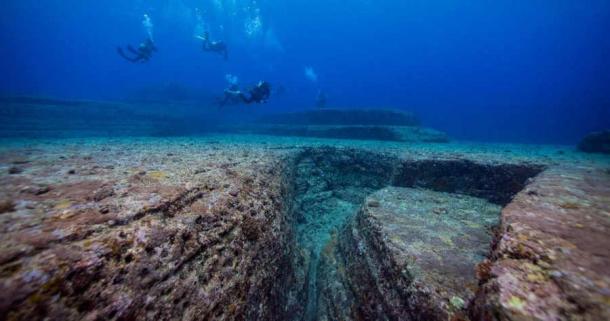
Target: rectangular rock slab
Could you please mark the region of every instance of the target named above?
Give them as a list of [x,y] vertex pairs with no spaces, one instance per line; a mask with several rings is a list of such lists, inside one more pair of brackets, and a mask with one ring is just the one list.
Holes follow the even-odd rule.
[[[479,198],[420,189],[387,187],[369,196],[357,218],[356,229],[360,239],[354,237],[358,254],[367,258],[363,261],[366,266],[361,268],[369,271],[369,280],[373,279],[378,293],[372,295],[363,289],[364,297],[376,297],[386,317],[413,320],[447,320],[464,316],[467,303],[474,297],[477,284],[475,268],[488,254],[493,239],[491,229],[499,223],[501,207]],[[353,278],[352,285],[359,283]],[[356,271],[353,275],[363,275]],[[395,281],[397,277],[402,281]]]
[[478,267],[481,286],[471,310],[474,320],[610,320],[610,175],[607,169],[570,166],[560,166],[547,169],[512,200],[503,211],[501,232],[491,260]]

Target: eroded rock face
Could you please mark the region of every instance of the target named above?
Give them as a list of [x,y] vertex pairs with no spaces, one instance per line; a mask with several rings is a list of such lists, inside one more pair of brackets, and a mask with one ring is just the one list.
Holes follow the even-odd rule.
[[610,246],[610,176],[607,171],[581,168],[567,168],[557,167],[546,171],[524,190],[503,210],[501,234],[490,261],[485,262],[479,266],[480,289],[472,308],[473,318],[477,320],[610,320]]
[[[283,201],[290,198],[289,170],[284,168],[289,162],[251,151],[247,156],[234,152],[223,154],[213,150],[201,152],[186,166],[179,166],[183,160],[155,153],[123,156],[109,152],[110,156],[62,157],[64,162],[33,161],[26,174],[1,176],[0,198],[10,200],[12,205],[0,217],[0,319],[15,320],[171,320],[280,320],[283,307],[283,286],[290,281],[291,233]],[[86,176],[66,174],[58,166],[94,173]],[[44,181],[45,193],[30,192],[39,189]]]
[[464,194],[486,199],[494,203],[502,205],[509,203],[513,196],[524,188],[528,181],[539,173],[546,167],[536,164],[484,164],[461,159],[453,160],[423,160],[403,162],[397,170],[393,183],[397,186],[425,188],[445,192]]
[[314,320],[318,318],[318,301],[319,286],[324,288],[325,284],[319,284],[320,254],[332,237],[355,213],[366,196],[388,184],[398,159],[368,152],[351,149],[319,148],[315,149],[306,149],[298,154],[295,175],[295,195],[293,213],[296,234],[295,255],[293,264],[296,277],[287,294],[289,301],[290,320]]
[[[389,187],[370,195],[353,222],[338,235],[337,247],[325,252],[325,261],[336,269],[327,269],[330,286],[325,289],[325,299],[321,303],[332,320],[353,319],[398,320],[445,320],[464,317],[466,304],[474,295],[477,283],[474,271],[476,264],[484,259],[489,250],[492,238],[490,229],[498,223],[501,208],[480,198],[417,189]],[[332,300],[337,297],[351,304],[333,304]],[[334,284],[332,279],[343,281]]]
[[[554,167],[533,179],[544,167],[537,164],[484,162],[458,159],[411,159],[395,154],[344,148],[257,148],[209,143],[202,146],[133,144],[133,150],[109,145],[97,148],[49,151],[27,150],[0,154],[0,170],[18,165],[23,171],[0,176],[0,319],[101,320],[210,320],[458,320],[469,316],[479,320],[600,320],[608,317],[608,224],[609,172],[596,168]],[[492,240],[489,230],[497,223],[499,207],[506,205],[500,236]],[[492,255],[483,261],[494,243]],[[512,199],[529,182],[527,188]]]

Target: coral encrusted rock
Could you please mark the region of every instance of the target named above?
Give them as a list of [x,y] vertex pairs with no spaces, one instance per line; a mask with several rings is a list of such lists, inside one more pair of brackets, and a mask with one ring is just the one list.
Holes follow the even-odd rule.
[[[492,238],[491,229],[498,224],[501,210],[499,206],[479,198],[420,189],[387,187],[369,196],[352,224],[346,228],[338,237],[339,246],[335,249],[327,248],[323,258],[327,266],[335,266],[322,271],[330,273],[320,305],[330,319],[411,320],[446,320],[465,317],[467,304],[474,296],[477,284],[475,266],[483,260],[489,251]],[[344,304],[328,304],[334,301],[344,302]]]
[[610,174],[600,169],[553,167],[540,175],[529,185],[503,210],[501,233],[491,259],[480,266],[479,271],[481,286],[472,308],[473,320],[610,320],[610,212]]
[[[289,196],[288,178],[284,176],[286,163],[252,150],[247,154],[226,148],[220,151],[210,147],[192,154],[192,146],[168,147],[173,153],[182,150],[181,159],[169,158],[161,147],[131,147],[130,153],[108,145],[99,150],[89,149],[94,155],[85,157],[45,155],[43,160],[33,162],[25,175],[0,175],[0,320],[281,320],[283,288],[290,273],[290,236],[283,199]],[[66,168],[78,168],[78,174],[66,175]],[[44,193],[37,192],[42,183],[46,187]],[[80,176],[88,171],[96,174]]]

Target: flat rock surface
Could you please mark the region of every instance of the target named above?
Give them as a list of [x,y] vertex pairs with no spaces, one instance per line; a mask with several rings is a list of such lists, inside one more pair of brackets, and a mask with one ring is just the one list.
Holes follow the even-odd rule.
[[415,126],[401,126],[368,125],[277,125],[259,124],[259,125],[240,126],[230,127],[232,131],[243,133],[248,133],[283,136],[293,136],[342,139],[411,142],[445,143],[449,141],[448,136],[444,133],[433,129]]
[[415,115],[411,113],[395,110],[386,110],[375,108],[377,109],[323,109],[289,113],[272,114],[262,117],[259,121],[260,123],[273,124],[304,125],[364,125],[415,126],[419,125],[419,121]]
[[386,141],[444,143],[449,141],[448,136],[442,132],[428,128],[419,127],[419,120],[411,113],[393,110],[367,109],[325,109],[300,112],[268,115],[260,119],[258,124],[235,129],[239,132],[246,132],[260,134],[311,137]]
[[515,198],[502,212],[502,232],[491,260],[479,266],[479,274],[482,284],[473,308],[477,320],[610,320],[610,174],[608,170],[583,167],[554,167],[544,172],[521,192]]
[[283,189],[282,163],[275,153],[225,147],[221,149],[212,143],[206,146],[133,144],[130,149],[110,145],[82,148],[64,147],[46,150],[24,149],[0,154],[0,168],[19,166],[20,172],[0,175],[0,201],[9,203],[0,215],[0,319],[33,320],[47,318],[53,320],[81,320],[118,319],[131,320],[170,319],[194,320],[207,319],[274,319],[269,313],[275,304],[272,294],[279,278],[286,227],[280,201]]
[[412,278],[412,287],[425,289],[431,294],[431,304],[449,311],[462,309],[473,296],[477,283],[474,271],[476,265],[483,260],[489,251],[492,238],[491,229],[499,222],[501,207],[481,199],[462,195],[437,192],[421,189],[390,187],[381,190],[368,197],[363,212],[369,222],[378,229],[391,253],[391,259]]
[[[608,320],[608,249],[609,159],[603,155],[579,153],[564,146],[543,146],[463,144],[409,144],[342,140],[223,135],[198,138],[152,138],[33,140],[0,140],[0,320],[87,320],[110,319],[143,320],[160,319],[268,320],[285,319],[278,311],[286,311],[282,286],[290,285],[290,239],[284,201],[292,197],[288,180],[292,157],[307,148],[321,149],[320,156],[331,150],[338,158],[352,149],[365,150],[387,157],[392,169],[401,161],[430,161],[430,166],[466,160],[512,173],[514,169],[497,164],[541,164],[549,168],[514,199],[503,212],[502,232],[490,260],[477,268],[481,286],[472,309],[480,320]],[[401,312],[406,300],[411,313],[431,302],[441,302],[441,309],[455,309],[466,302],[473,291],[468,285],[461,289],[455,284],[472,284],[471,273],[458,274],[484,255],[475,238],[489,237],[482,219],[472,222],[449,213],[467,213],[461,201],[482,209],[487,202],[463,196],[399,188],[383,197],[395,201],[366,203],[362,209],[379,211],[380,217],[349,226],[349,231],[333,233],[322,259],[330,262],[320,273],[341,284],[318,284],[330,309],[343,308],[342,320],[355,319],[359,308],[368,308],[381,315],[381,305],[371,304],[369,294],[392,294],[391,310]],[[404,212],[400,199],[409,199],[407,207],[421,200],[410,218],[386,217],[388,224],[381,224],[382,210]],[[348,156],[344,162],[360,171],[374,169],[395,177],[397,170],[386,170],[378,166],[356,163]],[[410,302],[404,291],[430,294],[433,300]],[[386,238],[371,239],[370,226],[378,226]],[[417,233],[430,244],[406,243],[412,234]],[[425,175],[419,175],[423,182],[414,186],[454,186],[429,183]],[[464,180],[471,188],[495,190],[495,186],[473,184]],[[408,267],[403,275],[387,257]],[[358,198],[338,188],[336,194],[350,200]],[[412,288],[409,276],[428,282]],[[441,273],[454,273],[458,281],[443,280]],[[335,183],[323,170],[317,175]],[[375,245],[385,244],[390,256]],[[422,219],[431,211],[434,219]],[[478,250],[463,252],[470,245]],[[302,296],[292,300],[302,304]]]

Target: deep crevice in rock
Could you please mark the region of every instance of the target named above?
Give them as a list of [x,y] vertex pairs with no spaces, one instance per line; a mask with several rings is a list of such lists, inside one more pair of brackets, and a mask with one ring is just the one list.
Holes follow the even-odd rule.
[[[372,317],[391,320],[396,318],[396,308],[389,305],[409,299],[409,287],[413,281],[411,277],[400,277],[406,272],[397,270],[391,271],[386,268],[397,263],[390,260],[384,245],[370,241],[371,230],[356,231],[363,225],[356,223],[364,201],[370,195],[388,186],[408,187],[457,194],[468,195],[503,206],[526,185],[529,179],[542,171],[545,167],[534,164],[517,165],[509,164],[482,164],[466,160],[406,160],[361,150],[326,148],[310,148],[303,151],[295,158],[293,178],[294,192],[290,215],[293,221],[294,242],[291,261],[293,276],[290,283],[285,286],[282,301],[286,303],[283,313],[285,319],[296,320],[322,320],[355,319]],[[432,312],[421,311],[404,317],[414,320],[423,317],[437,316]],[[386,289],[397,301],[385,302],[379,289]],[[409,309],[426,309],[425,303],[411,300]],[[394,284],[374,284],[377,280],[395,280]],[[357,252],[372,251],[370,260]],[[371,293],[360,293],[363,287],[371,287]],[[355,272],[354,264],[367,267]],[[351,279],[347,276],[346,268],[352,272]],[[355,279],[363,284],[353,284]],[[371,204],[375,208],[381,204]],[[364,260],[359,263],[354,260]]]

